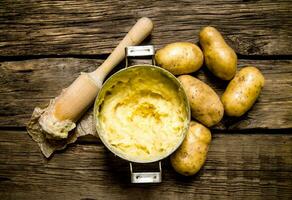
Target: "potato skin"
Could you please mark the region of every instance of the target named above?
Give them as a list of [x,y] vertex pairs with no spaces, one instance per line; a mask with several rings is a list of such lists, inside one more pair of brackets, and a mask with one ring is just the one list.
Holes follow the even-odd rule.
[[201,68],[203,61],[204,57],[202,52],[200,48],[194,44],[189,42],[175,42],[177,43],[172,43],[167,45],[161,49],[156,52],[155,56],[156,64],[167,70],[171,72],[172,74],[177,75],[185,74],[194,72]]
[[200,31],[199,36],[200,44],[203,50],[205,61],[207,67],[214,75],[223,80],[231,80],[234,76],[236,72],[237,66],[237,56],[233,49],[226,43],[220,32],[213,27],[205,27]]
[[170,156],[171,163],[176,172],[186,176],[190,176],[193,175],[199,171],[203,165],[206,159],[209,146],[211,139],[211,134],[210,130],[201,124],[193,121],[190,124],[190,126],[185,138],[181,146],[177,150],[174,154]]
[[226,115],[230,116],[234,116],[238,117],[241,116],[250,109],[255,102],[259,95],[263,87],[265,82],[264,77],[260,71],[257,68],[250,66],[241,69],[236,75],[230,82],[227,87],[221,98],[225,111]]
[[212,126],[218,123],[222,118],[224,113],[224,109],[219,97],[213,89],[203,82],[189,75],[182,75],[178,77],[178,78],[182,85],[186,93],[188,99],[190,103],[192,117],[194,118],[203,124],[208,127]]

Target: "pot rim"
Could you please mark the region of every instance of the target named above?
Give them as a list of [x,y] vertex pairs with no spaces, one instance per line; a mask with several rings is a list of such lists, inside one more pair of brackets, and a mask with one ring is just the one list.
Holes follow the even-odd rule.
[[[151,163],[156,162],[162,160],[170,155],[179,148],[183,141],[189,128],[189,126],[191,119],[191,114],[189,102],[187,98],[187,96],[184,89],[179,81],[173,74],[166,70],[160,67],[154,65],[146,64],[137,64],[139,65],[135,65],[124,68],[116,72],[107,79],[102,86],[94,102],[94,108],[93,112],[94,120],[93,119],[95,130],[97,131],[98,135],[102,142],[107,148],[109,150],[115,155],[127,161],[137,163]],[[98,128],[98,119],[97,110],[100,106],[99,102],[101,97],[102,92],[106,85],[119,74],[124,72],[125,71],[135,68],[141,68],[139,67],[143,67],[150,70],[153,69],[157,70],[161,72],[168,77],[173,82],[178,86],[181,91],[178,95],[182,95],[182,97],[184,101],[184,105],[186,109],[187,115],[186,124],[187,124],[181,138],[167,154],[163,156],[158,156],[153,159],[145,161],[146,160],[133,159],[127,158],[126,154],[125,153],[121,153],[117,151],[108,143],[106,139],[105,140],[102,133],[102,130]]]

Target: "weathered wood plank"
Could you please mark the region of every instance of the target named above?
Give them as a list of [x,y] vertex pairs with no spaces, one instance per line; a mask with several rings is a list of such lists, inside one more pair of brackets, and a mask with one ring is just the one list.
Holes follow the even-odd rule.
[[267,134],[257,134],[257,132],[251,132],[247,134],[213,134],[213,139],[206,164],[199,174],[193,177],[186,178],[175,173],[167,159],[163,161],[163,183],[155,185],[130,185],[129,180],[129,167],[127,162],[115,157],[98,141],[84,144],[77,144],[69,147],[49,160],[44,159],[36,145],[25,132],[0,131],[0,195],[1,199],[45,199],[83,199],[87,198],[94,199],[189,199],[199,198],[210,199],[216,198],[257,199],[292,199],[292,134],[286,134],[273,135]]
[[292,5],[290,0],[272,1],[274,0],[262,1],[224,0],[210,1],[201,0],[193,1],[153,1],[139,1],[131,0],[121,1],[117,0],[95,1],[76,0],[68,1],[29,1],[1,0],[0,5],[0,56],[42,55],[87,54],[100,54],[109,53],[118,43],[137,19],[143,16],[148,16],[154,21],[155,27],[150,42],[160,47],[168,43],[178,41],[198,41],[198,32],[203,26],[212,25],[218,28],[224,35],[230,44],[235,48],[237,53],[245,55],[292,55],[292,49],[290,43],[292,36],[292,20],[291,13]]
[[24,126],[30,117],[34,107],[47,104],[51,98],[53,98],[59,94],[62,88],[69,86],[79,74],[82,71],[90,71],[96,68],[101,62],[101,60],[79,59],[40,59],[29,61],[31,60],[14,62],[0,63],[0,83],[1,87],[0,96],[1,101],[0,105],[0,124],[6,126]]
[[[48,103],[49,99],[54,97],[60,93],[61,89],[69,85],[78,75],[80,71],[90,71],[98,66],[103,60],[87,59],[59,58],[51,58],[49,59],[39,59],[22,61],[6,62],[0,63],[0,126],[11,127],[15,126],[22,127],[27,123],[29,119],[34,107]],[[292,61],[286,60],[277,61],[275,60],[239,60],[239,65],[242,66],[250,64],[257,66],[261,69],[266,79],[266,84],[258,101],[248,114],[240,118],[225,118],[222,123],[215,128],[223,129],[227,128],[232,129],[265,128],[292,128],[292,69]],[[212,76],[206,69],[204,69],[193,75],[198,77],[210,85],[221,95],[226,86],[226,82],[221,81]]]

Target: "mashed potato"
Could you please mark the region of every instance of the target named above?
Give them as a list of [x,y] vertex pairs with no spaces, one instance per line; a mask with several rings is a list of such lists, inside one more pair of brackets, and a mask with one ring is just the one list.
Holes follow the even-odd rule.
[[183,139],[183,135],[187,127],[188,123],[187,111],[184,105],[183,98],[179,95],[180,89],[168,77],[157,70],[142,70],[138,68],[134,68],[124,73],[119,73],[115,79],[108,84],[109,86],[102,96],[102,100],[100,102],[97,116],[98,120],[97,126],[100,126],[98,130],[102,130],[102,138],[110,147],[116,153],[128,159],[143,162],[154,160],[159,157],[162,158],[170,153],[178,144]]

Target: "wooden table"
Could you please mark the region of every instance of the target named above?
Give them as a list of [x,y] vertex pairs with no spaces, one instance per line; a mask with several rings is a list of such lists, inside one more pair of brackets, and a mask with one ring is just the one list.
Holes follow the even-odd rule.
[[[205,0],[191,1],[120,1],[116,0],[94,1],[75,0],[67,1],[23,1],[1,0],[0,5],[0,199],[185,199],[292,199],[292,49],[291,45],[292,35],[292,1],[245,1],[227,0],[209,1]],[[196,176],[186,178],[175,173],[167,159],[163,161],[163,183],[154,185],[130,185],[128,163],[112,155],[96,138],[84,138],[62,151],[57,153],[50,159],[45,159],[37,146],[26,133],[25,126],[29,119],[34,107],[45,104],[73,81],[81,71],[90,71],[99,66],[139,17],[148,16],[153,20],[155,27],[151,37],[146,39],[145,44],[154,44],[157,49],[168,43],[179,41],[198,42],[198,33],[201,28],[207,25],[215,26],[220,30],[230,45],[236,50],[239,60],[239,68],[246,65],[256,65],[263,73],[266,79],[266,85],[257,103],[247,114],[239,119],[225,118],[222,123],[212,129],[213,139],[205,166]],[[211,85],[220,95],[227,84],[214,78],[205,68],[194,75]]]

